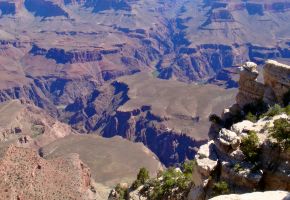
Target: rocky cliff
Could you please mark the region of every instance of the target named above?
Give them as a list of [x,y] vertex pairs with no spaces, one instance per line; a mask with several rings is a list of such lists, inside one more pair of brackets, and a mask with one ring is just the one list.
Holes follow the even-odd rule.
[[99,198],[96,193],[96,189],[93,185],[89,168],[81,161],[79,159],[77,155],[68,155],[65,157],[52,160],[46,160],[38,156],[32,149],[15,147],[16,146],[9,146],[0,162],[0,166],[1,188],[0,193],[1,199],[48,199],[94,199]]
[[62,123],[48,115],[45,111],[37,107],[30,103],[23,100],[13,100],[0,104],[1,115],[0,118],[0,144],[13,143],[19,146],[24,147],[30,147],[36,149],[36,150],[40,147],[56,140],[65,136],[76,133],[69,125]]
[[265,65],[263,69],[263,73],[264,83],[257,82],[257,78],[259,74],[257,70],[257,64],[250,62],[245,63],[241,68],[240,78],[239,83],[239,92],[237,96],[237,103],[241,106],[258,101],[258,100],[262,100],[269,104],[279,103],[283,105],[283,97],[289,90],[290,85],[289,81],[290,73],[290,66],[282,64],[272,60],[268,60]]
[[[197,165],[196,171],[200,181],[196,183],[189,195],[189,199],[206,199],[215,194],[217,189],[224,186],[220,194],[226,192],[242,193],[257,190],[282,190],[289,191],[289,172],[290,168],[289,164],[289,150],[282,147],[277,141],[273,135],[273,131],[277,129],[278,123],[283,122],[284,126],[288,128],[280,129],[280,133],[289,134],[289,102],[289,98],[287,103],[283,97],[288,94],[290,89],[289,83],[290,67],[274,61],[267,61],[264,70],[264,83],[260,83],[256,81],[258,74],[255,63],[247,63],[242,66],[239,92],[237,96],[237,104],[232,106],[230,109],[225,109],[221,118],[212,117],[212,130],[211,140],[206,144],[200,147],[196,157]],[[252,151],[249,155],[249,141],[251,141]],[[265,111],[260,110],[263,105],[266,106]],[[272,105],[276,103],[274,107],[267,108],[267,105]],[[288,106],[283,109],[277,104]]]

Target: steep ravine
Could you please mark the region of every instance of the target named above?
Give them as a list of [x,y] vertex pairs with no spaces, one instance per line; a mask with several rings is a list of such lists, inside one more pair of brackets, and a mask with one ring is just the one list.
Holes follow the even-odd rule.
[[[75,122],[77,127],[83,127],[79,124],[87,124],[86,131],[99,133],[104,137],[112,137],[118,135],[123,137],[133,142],[141,142],[156,154],[162,163],[168,166],[182,162],[186,159],[192,159],[194,156],[198,147],[206,142],[205,140],[196,140],[184,134],[177,133],[168,129],[162,122],[165,120],[151,113],[151,107],[145,105],[133,111],[123,111],[118,109],[129,100],[128,93],[129,88],[126,84],[118,82],[113,82],[112,86],[114,89],[114,93],[111,100],[107,106],[106,110],[100,115],[96,113],[89,116],[87,111],[90,110],[92,114],[96,109],[92,101],[88,105],[83,105],[83,102],[74,105],[75,108],[79,107],[80,108],[77,115],[72,115],[70,122]],[[102,98],[102,94],[100,94],[96,97],[95,102]],[[85,121],[77,121],[77,119],[83,120]],[[94,120],[94,117],[99,118]],[[94,123],[91,123],[93,119]]]
[[162,124],[162,120],[158,116],[154,116],[150,111],[149,107],[145,106],[137,110],[131,112],[127,112],[117,111],[115,115],[110,117],[107,124],[102,131],[102,135],[105,137],[111,137],[117,135],[121,136],[135,142],[141,142],[145,145],[157,155],[161,162],[167,166],[171,166],[175,164],[184,162],[184,160],[189,159],[193,159],[195,154],[198,147],[206,142],[206,140],[202,140],[198,141],[184,134],[177,133],[169,130]]

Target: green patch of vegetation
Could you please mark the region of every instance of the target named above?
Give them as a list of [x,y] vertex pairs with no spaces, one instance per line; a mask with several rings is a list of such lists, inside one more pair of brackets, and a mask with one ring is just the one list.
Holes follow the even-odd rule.
[[181,170],[180,170],[173,168],[169,168],[160,174],[159,174],[158,178],[154,179],[147,180],[140,192],[141,195],[146,197],[151,200],[170,199],[182,200],[188,193],[193,183],[192,180],[192,175],[195,164],[196,164],[195,161],[187,161],[181,166]]
[[286,119],[282,119],[282,118],[274,121],[274,126],[270,131],[270,136],[275,139],[277,140],[277,142],[282,149],[285,150],[289,149],[290,145],[290,124],[288,120]]
[[251,162],[254,163],[257,161],[259,154],[259,139],[255,131],[250,131],[247,137],[243,138],[240,147],[241,149],[246,158],[246,160]]
[[221,181],[216,183],[215,183],[213,187],[213,194],[211,195],[215,196],[227,194],[229,194],[229,189],[228,185],[225,181]]
[[290,115],[290,105],[289,105],[284,108],[284,112],[288,115]]
[[196,165],[197,165],[196,160],[192,160],[188,161],[185,161],[181,167],[182,171],[185,175],[186,176],[191,177],[193,173],[193,171]]
[[236,163],[234,166],[234,170],[235,172],[239,172],[243,170],[243,167],[239,164],[241,163]]
[[131,189],[135,190],[136,189],[142,185],[145,184],[146,181],[149,180],[150,176],[149,175],[149,171],[145,168],[144,167],[140,169],[137,175],[137,179],[135,180],[131,186]]
[[115,190],[117,193],[119,198],[117,199],[120,200],[124,200],[128,199],[128,189],[122,187],[121,184],[117,184],[116,188],[115,186]]
[[284,110],[280,105],[276,104],[272,107],[270,107],[270,109],[265,113],[261,115],[261,118],[266,117],[273,117],[277,115],[281,114],[285,111]]
[[245,119],[250,121],[254,123],[257,122],[257,116],[253,114],[250,112],[248,112],[248,113],[245,118]]

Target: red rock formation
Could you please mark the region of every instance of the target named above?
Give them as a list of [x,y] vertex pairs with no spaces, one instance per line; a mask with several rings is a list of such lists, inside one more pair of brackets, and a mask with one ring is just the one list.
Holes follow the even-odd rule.
[[86,200],[90,199],[94,199],[94,193],[92,190],[91,178],[90,171],[86,165],[79,160],[78,155],[70,155],[66,157],[52,160],[46,160],[38,156],[32,149],[20,148],[11,145],[7,150],[0,162],[0,180],[1,178],[0,187],[0,199],[23,199],[27,200],[34,199],[82,199]]

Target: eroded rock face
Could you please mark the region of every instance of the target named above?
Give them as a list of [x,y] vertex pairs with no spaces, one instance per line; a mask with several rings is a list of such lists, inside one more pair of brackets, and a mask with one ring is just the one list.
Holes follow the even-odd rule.
[[288,92],[290,88],[290,66],[279,63],[273,60],[268,60],[270,61],[267,61],[265,66],[264,69],[264,80],[266,87],[271,89],[274,95],[274,97],[272,98],[266,97],[266,99],[274,99],[280,103],[281,105],[283,102],[283,98],[284,94]]
[[236,98],[237,103],[241,106],[263,99],[264,92],[264,88],[263,84],[257,82],[258,73],[256,64],[252,62],[246,62],[241,68],[240,78],[239,83],[239,92]]
[[0,196],[6,199],[82,199],[87,200],[92,199],[96,199],[96,195],[92,183],[90,171],[88,167],[83,162],[79,160],[78,155],[74,154],[65,157],[52,160],[46,160],[38,156],[32,149],[15,147],[16,146],[10,146],[7,150],[4,156],[0,162],[0,176],[1,180],[0,185]]
[[3,142],[9,141],[23,147],[31,147],[36,149],[53,141],[71,134],[76,133],[69,125],[60,122],[53,118],[44,111],[28,102],[17,100],[13,100],[0,104],[1,111],[0,122],[0,142],[5,143]]
[[283,97],[290,89],[290,66],[283,64],[273,60],[268,60],[265,65],[263,69],[264,83],[257,82],[257,78],[259,74],[257,70],[257,65],[252,62],[246,62],[241,68],[240,78],[239,83],[239,92],[236,98],[237,103],[242,107],[247,104],[256,102],[263,99],[267,103],[272,104],[276,103],[283,104]]

